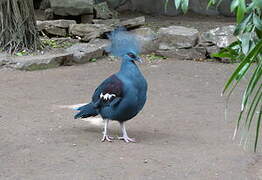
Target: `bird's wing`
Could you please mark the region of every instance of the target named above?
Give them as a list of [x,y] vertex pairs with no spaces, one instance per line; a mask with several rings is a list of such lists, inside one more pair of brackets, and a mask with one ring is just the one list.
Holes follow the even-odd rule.
[[121,80],[115,75],[112,75],[101,83],[95,91],[94,94],[92,98],[92,102],[94,103],[96,108],[100,108],[104,106],[114,106],[118,104],[121,100],[123,96],[123,84]]

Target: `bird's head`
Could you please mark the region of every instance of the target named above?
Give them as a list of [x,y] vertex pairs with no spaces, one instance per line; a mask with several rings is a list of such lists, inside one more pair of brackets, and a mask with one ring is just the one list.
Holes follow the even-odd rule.
[[136,36],[135,35],[128,32],[123,28],[118,28],[109,34],[108,36],[111,41],[111,43],[110,45],[106,50],[112,54],[112,55],[117,56],[126,61],[134,62],[137,61],[141,61],[140,57],[138,56],[140,52],[141,46],[140,48],[140,44]]
[[130,52],[126,53],[123,57],[122,56],[123,60],[129,61],[135,63],[135,61],[142,62],[141,58],[134,52]]

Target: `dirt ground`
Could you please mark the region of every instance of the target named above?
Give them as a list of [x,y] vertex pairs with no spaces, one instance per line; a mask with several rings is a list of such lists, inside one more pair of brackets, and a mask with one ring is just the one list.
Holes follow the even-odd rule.
[[[5,69],[0,69],[0,163],[0,180],[73,180],[110,179],[114,180],[131,179],[152,180],[167,179],[193,179],[206,180],[217,179],[229,180],[233,179],[244,180],[253,180],[262,178],[261,165],[262,158],[249,152],[245,152],[237,143],[231,141],[235,123],[234,119],[224,121],[224,109],[225,101],[220,95],[224,83],[228,75],[232,72],[234,65],[217,63],[210,63],[172,60],[172,59],[141,64],[140,66],[149,84],[148,100],[144,109],[139,115],[127,123],[127,129],[130,136],[136,138],[137,143],[128,144],[118,140],[111,143],[107,142],[100,143],[102,127],[93,125],[83,121],[73,119],[74,111],[60,107],[87,102],[98,84],[106,77],[118,70],[119,62],[106,60],[106,59],[84,65],[30,72],[24,72]],[[117,136],[119,132],[119,127],[117,123],[110,123],[110,135]],[[238,100],[234,97],[230,106],[233,115],[239,109]]]
[[[260,155],[244,151],[232,138],[235,122],[234,118],[239,109],[238,90],[230,106],[230,120],[224,121],[224,114],[225,100],[220,95],[225,81],[235,65],[205,62],[180,61],[172,59],[144,63],[140,65],[149,84],[148,100],[144,109],[139,115],[127,123],[127,129],[130,136],[136,138],[137,144],[128,144],[117,140],[112,143],[101,143],[102,127],[79,120],[73,120],[74,111],[64,107],[89,101],[91,95],[99,83],[118,69],[120,62],[103,59],[96,62],[78,66],[65,67],[40,71],[28,72],[17,71],[8,69],[0,69],[0,180],[7,180],[110,180],[126,179],[135,180],[185,179],[194,180],[236,180],[262,180],[262,159]],[[147,16],[147,25],[156,28],[173,24],[194,27],[202,31],[219,26],[233,23],[235,19],[229,18],[197,16],[188,14],[182,17],[175,17]],[[110,124],[110,134],[116,137],[119,133],[119,125],[115,122]],[[122,14],[123,19],[140,14]]]

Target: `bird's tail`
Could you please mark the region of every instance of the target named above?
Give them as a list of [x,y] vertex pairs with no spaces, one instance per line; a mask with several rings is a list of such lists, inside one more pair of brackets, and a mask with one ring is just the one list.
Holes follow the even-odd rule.
[[97,111],[94,106],[93,103],[88,103],[90,104],[87,104],[83,106],[79,107],[74,110],[76,110],[81,111],[77,113],[74,117],[75,119],[80,118],[88,118],[86,117],[94,116],[98,115]]

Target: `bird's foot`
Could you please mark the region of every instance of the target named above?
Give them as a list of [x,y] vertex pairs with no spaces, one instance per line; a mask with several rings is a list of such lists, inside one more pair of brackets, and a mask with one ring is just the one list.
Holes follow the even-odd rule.
[[121,136],[123,137],[118,137],[119,140],[124,140],[126,143],[131,142],[135,143],[136,142],[134,138],[131,138],[127,136]]
[[108,135],[103,135],[103,138],[101,140],[103,143],[105,141],[112,142],[112,141],[114,138]]

